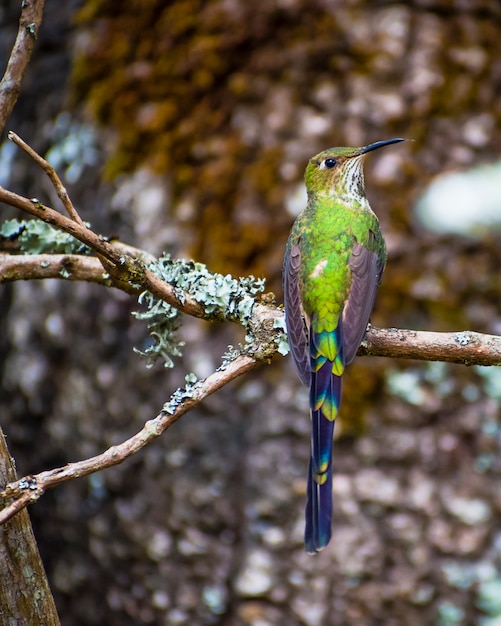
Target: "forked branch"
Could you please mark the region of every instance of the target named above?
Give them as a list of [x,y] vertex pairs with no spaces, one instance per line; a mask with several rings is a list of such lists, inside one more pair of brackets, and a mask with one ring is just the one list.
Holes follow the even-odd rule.
[[[67,232],[93,250],[97,257],[74,255],[20,255],[0,254],[0,283],[24,279],[56,278],[88,281],[119,288],[129,293],[136,293],[146,290],[187,314],[203,318],[215,317],[206,313],[202,304],[189,294],[183,293],[148,270],[147,263],[153,259],[146,253],[120,243],[113,243],[98,235],[85,225],[72,204],[57,174],[49,164],[16,135],[11,134],[10,138],[28,154],[48,174],[70,218],[42,204],[38,199],[28,199],[0,187],[0,201],[15,207]],[[67,480],[90,474],[121,463],[159,436],[183,415],[191,410],[205,398],[231,381],[256,367],[260,362],[268,360],[279,350],[279,336],[283,327],[283,310],[264,301],[254,303],[247,326],[254,340],[246,352],[237,356],[207,378],[178,391],[160,413],[131,438],[94,457],[73,463],[10,483],[0,495],[7,504],[0,514],[0,525],[30,503],[37,500],[47,489]],[[358,354],[364,355],[426,360],[435,360],[472,365],[501,365],[501,337],[472,332],[442,333],[396,329],[379,329],[369,326]]]
[[36,475],[28,476],[7,485],[0,495],[0,499],[9,502],[0,512],[0,525],[4,523],[24,507],[40,498],[47,489],[65,481],[84,476],[121,463],[158,437],[177,421],[180,417],[194,408],[205,398],[224,386],[232,380],[256,367],[257,361],[250,356],[241,355],[212,374],[204,380],[195,384],[191,391],[187,391],[187,397],[171,411],[168,407],[160,412],[158,416],[146,422],[143,428],[133,436],[120,444],[113,446],[101,454],[78,462],[70,463],[62,467],[42,472]]

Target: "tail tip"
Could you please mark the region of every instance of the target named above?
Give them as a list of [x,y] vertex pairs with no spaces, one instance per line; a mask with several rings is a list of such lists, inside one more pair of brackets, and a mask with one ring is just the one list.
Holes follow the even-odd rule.
[[324,534],[320,537],[311,536],[311,534],[307,532],[305,534],[305,550],[307,554],[311,555],[315,555],[322,551],[329,544],[331,537],[331,533],[329,529],[329,532]]

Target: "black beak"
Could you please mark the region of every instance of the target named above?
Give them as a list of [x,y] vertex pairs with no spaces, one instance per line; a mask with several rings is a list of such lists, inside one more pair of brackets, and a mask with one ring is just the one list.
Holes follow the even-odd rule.
[[401,138],[395,138],[391,139],[380,141],[370,144],[362,148],[360,152],[361,155],[388,145],[405,141],[405,139]]

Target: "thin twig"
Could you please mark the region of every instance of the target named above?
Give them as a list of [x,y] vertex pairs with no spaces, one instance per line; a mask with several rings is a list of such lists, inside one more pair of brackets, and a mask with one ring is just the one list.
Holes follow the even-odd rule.
[[177,421],[180,417],[194,408],[204,399],[221,388],[232,380],[255,368],[258,363],[253,357],[242,355],[224,367],[210,375],[195,388],[193,395],[180,403],[172,414],[162,411],[155,418],[148,421],[140,431],[122,443],[111,447],[101,454],[84,460],[68,464],[62,467],[44,471],[35,475],[30,475],[8,484],[0,494],[0,499],[13,501],[0,511],[0,525],[4,523],[28,504],[37,500],[48,488],[53,487],[65,481],[88,475],[119,464],[140,450],[163,433]]
[[17,35],[4,75],[0,83],[0,135],[3,133],[5,126],[20,93],[22,80],[26,71],[36,40],[42,20],[44,4],[44,0],[30,0],[30,2],[21,2],[21,13]]
[[68,195],[67,191],[57,173],[47,160],[42,157],[13,131],[9,131],[7,138],[20,148],[41,167],[50,180],[58,196],[71,219],[84,227],[84,224]]
[[26,212],[45,222],[62,229],[90,247],[98,256],[108,261],[104,270],[110,273],[114,281],[120,284],[127,283],[132,286],[148,291],[185,313],[200,318],[209,318],[204,309],[190,294],[181,294],[173,287],[148,270],[139,258],[132,256],[83,225],[74,221],[51,208],[44,205],[35,197],[31,200],[0,187],[0,201]]

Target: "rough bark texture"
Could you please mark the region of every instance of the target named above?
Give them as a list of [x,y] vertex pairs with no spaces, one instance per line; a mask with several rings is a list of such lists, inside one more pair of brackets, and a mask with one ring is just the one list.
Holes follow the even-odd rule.
[[[0,623],[7,625],[12,624],[19,626],[58,626],[60,623],[54,601],[36,543],[27,510],[23,510],[11,520],[0,527],[0,608]],[[2,430],[0,428],[0,489],[17,478],[13,461],[10,456]]]

